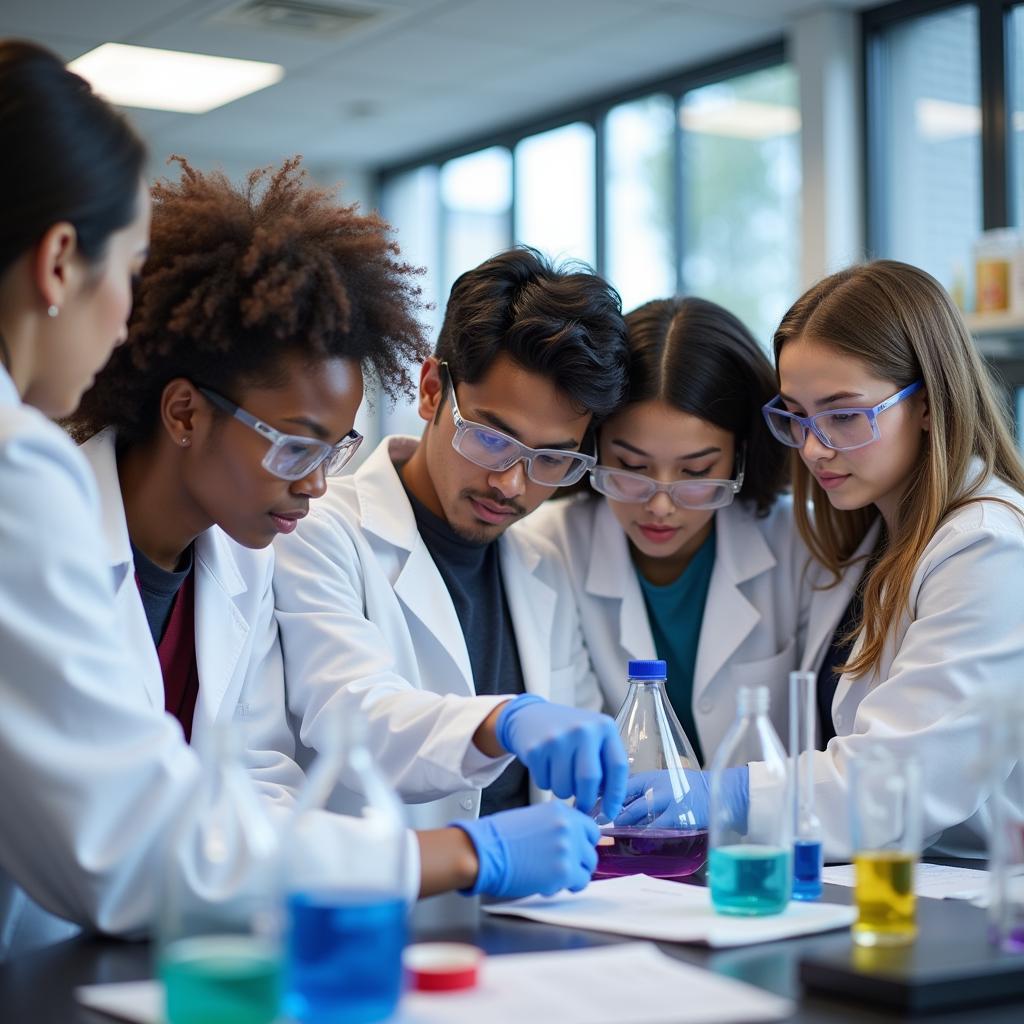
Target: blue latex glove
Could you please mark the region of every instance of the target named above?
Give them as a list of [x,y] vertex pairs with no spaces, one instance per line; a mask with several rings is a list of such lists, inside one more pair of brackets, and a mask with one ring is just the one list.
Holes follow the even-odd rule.
[[621,808],[625,792],[628,770],[627,757],[613,720],[606,715],[549,702],[535,695],[524,694],[504,705],[497,720],[496,735],[499,743],[525,765],[539,788],[549,790],[562,799],[574,797],[578,808],[589,813],[601,795],[604,812],[612,819]]
[[[626,826],[645,822],[664,827],[707,827],[709,823],[710,772],[682,769],[684,785],[677,787],[679,792],[674,791],[671,774],[666,770],[637,773],[629,778],[622,812],[614,820],[616,825]],[[726,809],[727,825],[743,835],[746,831],[749,802],[749,770],[745,765],[724,770],[722,784],[722,794]]]
[[459,820],[449,823],[466,831],[474,845],[479,859],[479,872],[474,886],[465,892],[470,895],[484,894],[504,899],[512,899],[534,894],[551,895],[566,888],[576,893],[586,887],[597,864],[596,845],[601,832],[590,817],[557,801],[497,813],[475,820]]

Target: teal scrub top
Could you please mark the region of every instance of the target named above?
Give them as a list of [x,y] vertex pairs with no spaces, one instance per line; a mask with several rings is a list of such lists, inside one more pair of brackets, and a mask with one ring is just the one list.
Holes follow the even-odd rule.
[[692,708],[694,671],[703,616],[715,559],[715,531],[713,525],[709,536],[696,552],[682,574],[673,582],[664,586],[653,585],[637,572],[644,597],[658,659],[666,661],[668,670],[667,691],[672,706],[700,763],[704,761]]

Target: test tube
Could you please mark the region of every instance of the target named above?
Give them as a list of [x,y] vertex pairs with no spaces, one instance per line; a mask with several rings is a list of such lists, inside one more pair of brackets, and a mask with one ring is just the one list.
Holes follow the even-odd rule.
[[794,791],[794,873],[792,897],[797,900],[816,900],[822,896],[822,868],[823,860],[820,821],[814,811],[813,753],[815,749],[816,690],[817,680],[813,672],[791,672],[789,677],[790,691],[790,752],[795,782]]

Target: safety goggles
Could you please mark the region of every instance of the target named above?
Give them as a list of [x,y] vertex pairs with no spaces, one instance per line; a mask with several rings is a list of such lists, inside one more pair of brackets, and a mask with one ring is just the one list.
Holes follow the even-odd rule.
[[826,410],[809,417],[802,417],[780,407],[781,394],[762,407],[763,415],[773,436],[784,445],[798,449],[803,447],[809,430],[827,448],[842,451],[855,450],[880,439],[877,416],[902,401],[923,387],[923,380],[918,380],[873,407],[856,407]]
[[262,467],[278,478],[289,481],[303,479],[322,465],[327,476],[338,474],[351,459],[363,439],[362,435],[353,429],[336,446],[310,437],[282,433],[241,408],[229,399],[206,387],[198,386],[199,390],[211,403],[260,434],[271,445],[262,461]]
[[450,401],[455,431],[451,445],[459,454],[480,467],[497,472],[504,472],[520,461],[525,463],[527,476],[535,483],[549,487],[567,486],[578,481],[597,462],[594,456],[572,451],[531,448],[497,429],[463,419],[456,400],[454,383],[446,362],[441,362],[445,385],[450,394]]
[[682,509],[697,510],[716,509],[730,505],[743,486],[745,470],[745,451],[741,449],[737,459],[737,473],[734,480],[702,479],[682,480],[671,483],[662,483],[640,473],[597,465],[591,470],[590,483],[595,490],[613,500],[627,503],[646,504],[659,492],[665,492],[676,506]]

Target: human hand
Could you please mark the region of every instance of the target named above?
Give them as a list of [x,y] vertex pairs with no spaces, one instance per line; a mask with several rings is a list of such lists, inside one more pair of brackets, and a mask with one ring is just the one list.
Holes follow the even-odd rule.
[[608,715],[549,702],[534,695],[524,694],[502,706],[497,723],[497,737],[504,749],[517,756],[527,768],[538,788],[550,790],[561,799],[575,797],[576,806],[589,814],[600,796],[608,817],[613,817],[622,807],[628,771],[627,757],[613,720]]

